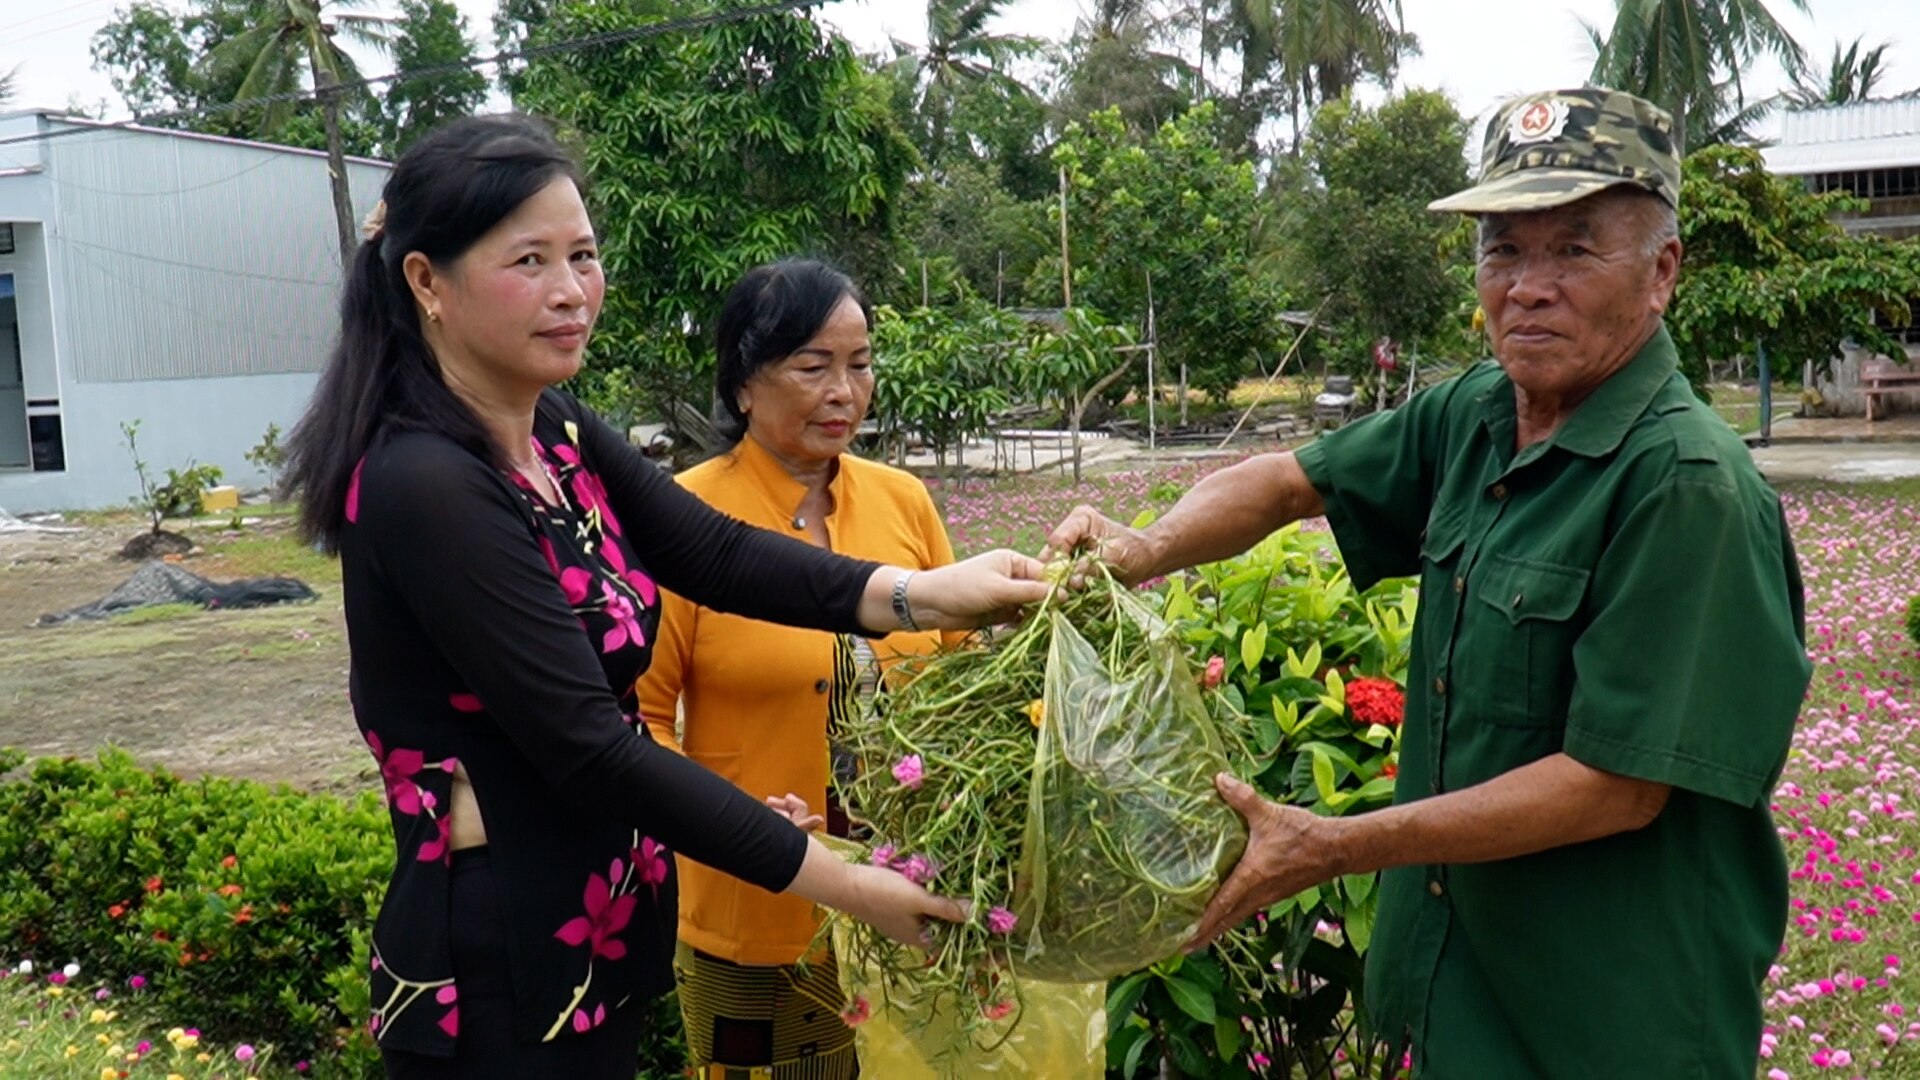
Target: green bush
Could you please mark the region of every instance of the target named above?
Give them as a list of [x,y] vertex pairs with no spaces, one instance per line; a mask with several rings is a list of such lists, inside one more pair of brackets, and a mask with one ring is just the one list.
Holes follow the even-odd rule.
[[96,763],[42,758],[24,781],[0,787],[0,948],[50,964],[82,958],[91,971],[146,976],[152,1006],[227,1039],[264,1039],[306,1053],[348,1050],[359,1037],[340,1001],[342,988],[364,980],[364,968],[352,968],[391,867],[391,842],[385,811],[373,793],[349,800],[224,778],[184,781],[163,771],[146,771],[123,752],[109,750]]
[[1906,613],[1905,624],[1908,635],[1916,644],[1920,646],[1920,594],[1910,600]]
[[[143,975],[142,1010],[173,1024],[198,1025],[214,1041],[275,1043],[285,1060],[314,1059],[314,1076],[371,1080],[382,1072],[367,1033],[369,933],[393,861],[388,815],[377,792],[346,798],[214,776],[191,781],[141,767],[126,753],[108,749],[96,762],[40,759],[23,779],[0,788],[0,956],[32,959],[45,971],[79,959],[89,977],[120,982]],[[684,1069],[677,1008],[670,997],[654,1006],[653,1034],[641,1049],[641,1076],[665,1079]],[[0,751],[0,773],[13,772],[25,760],[16,750]]]

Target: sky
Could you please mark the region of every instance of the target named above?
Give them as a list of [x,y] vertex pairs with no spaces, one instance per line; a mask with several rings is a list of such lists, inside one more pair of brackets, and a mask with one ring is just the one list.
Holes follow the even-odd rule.
[[[1483,116],[1503,99],[1520,93],[1582,84],[1593,57],[1579,19],[1608,24],[1615,0],[1402,0],[1408,29],[1420,38],[1422,53],[1405,64],[1398,87],[1446,90],[1466,115]],[[91,68],[88,39],[126,0],[0,0],[0,70],[17,69],[17,105],[62,107],[75,100],[94,107],[104,101],[109,119],[127,115],[105,76]],[[1869,45],[1890,39],[1888,93],[1920,87],[1920,26],[1910,14],[1914,0],[1810,0],[1811,18],[1794,9],[1792,0],[1767,1],[1822,68],[1835,45],[1865,35]],[[823,17],[862,49],[883,50],[891,37],[916,42],[924,40],[924,3],[914,0],[836,0],[825,5]],[[1076,0],[1013,0],[1000,22],[1001,31],[1064,40],[1082,11]],[[491,52],[491,17],[498,0],[457,0],[484,52]],[[1765,95],[1786,82],[1777,66],[1767,61],[1748,74],[1749,92]],[[368,76],[388,72],[381,57],[362,60]],[[380,11],[383,0],[372,0],[364,10]],[[1914,28],[1904,41],[1899,31]]]

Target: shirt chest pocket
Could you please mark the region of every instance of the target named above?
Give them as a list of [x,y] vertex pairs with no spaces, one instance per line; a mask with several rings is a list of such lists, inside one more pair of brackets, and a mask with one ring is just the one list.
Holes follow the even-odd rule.
[[[1465,633],[1459,646],[1484,662],[1491,681],[1479,699],[1485,706],[1489,721],[1502,727],[1563,728],[1573,683],[1573,648],[1583,621],[1580,615],[1591,572],[1584,568],[1490,553],[1485,558],[1472,587],[1477,601],[1462,613]],[[1463,693],[1483,689],[1462,687]]]

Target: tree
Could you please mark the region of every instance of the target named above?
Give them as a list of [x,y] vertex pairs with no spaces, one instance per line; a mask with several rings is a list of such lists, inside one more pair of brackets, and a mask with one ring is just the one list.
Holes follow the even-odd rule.
[[[484,103],[488,87],[487,78],[472,66],[478,55],[468,35],[466,19],[450,0],[401,0],[399,30],[393,41],[394,70],[400,77],[388,90],[384,104],[383,151],[395,159],[420,136],[453,119],[474,114]],[[455,70],[426,75],[419,72],[449,65],[464,65]]]
[[1157,18],[1145,0],[1096,0],[1091,16],[1080,19],[1068,45],[1062,85],[1054,104],[1059,127],[1077,123],[1087,125],[1096,113],[1116,109],[1130,132],[1144,136],[1157,130],[1163,124],[1186,112],[1205,92],[1196,67],[1176,53],[1162,50],[1161,46],[1176,30],[1165,19]]
[[[236,65],[216,70],[203,61],[212,51],[251,27],[251,0],[199,0],[177,13],[161,4],[138,0],[95,33],[91,43],[94,69],[105,72],[127,109],[146,123],[164,127],[321,150],[327,147],[325,123],[308,103],[285,107],[273,116],[261,107],[230,108],[248,72]],[[380,153],[383,126],[371,95],[358,95],[346,102],[338,122],[345,153],[368,157]]]
[[[579,144],[594,182],[590,197],[610,286],[582,390],[621,417],[641,411],[670,416],[676,404],[707,408],[711,392],[710,326],[726,291],[743,272],[762,261],[808,251],[839,257],[861,279],[881,274],[891,255],[892,216],[915,154],[891,117],[885,84],[864,70],[845,42],[801,14],[771,15],[532,61],[521,77],[518,105],[558,121]],[[657,0],[577,0],[560,5],[534,34],[535,43],[633,27],[674,8]]]
[[[303,76],[309,76],[318,98],[325,129],[329,171],[342,264],[348,266],[359,241],[344,160],[345,148],[341,130],[342,83],[359,81],[360,76],[354,61],[334,39],[338,34],[364,46],[385,50],[391,45],[385,19],[340,9],[360,5],[365,0],[263,0],[261,6],[249,10],[247,28],[211,49],[203,62],[210,73],[245,72],[233,94],[238,101],[293,93],[301,88]],[[270,132],[281,128],[292,113],[291,103],[275,103],[265,107],[265,127]]]
[[1680,221],[1685,254],[1681,276],[1667,320],[1680,352],[1682,367],[1697,386],[1705,383],[1709,362],[1744,354],[1763,340],[1769,352],[1789,363],[1811,362],[1824,371],[1847,340],[1888,356],[1904,356],[1904,351],[1878,323],[1902,327],[1911,321],[1913,299],[1920,296],[1920,242],[1850,234],[1834,216],[1865,209],[1865,201],[1843,192],[1811,194],[1799,180],[1770,175],[1758,150],[1718,146],[1689,156],[1684,163]]
[[137,0],[94,34],[90,46],[94,69],[104,71],[130,113],[160,126],[245,138],[260,138],[262,110],[233,110],[187,119],[154,114],[194,112],[235,100],[244,72],[233,70],[211,72],[197,62],[222,43],[248,28],[246,0],[204,0],[177,14],[161,3]]
[[[920,303],[920,257],[946,257],[974,295],[999,303],[1019,299],[1035,268],[1058,249],[1057,225],[1049,221],[1050,199],[1022,200],[1009,193],[984,164],[960,163],[937,180],[923,177],[910,185],[903,197],[898,229],[904,243],[899,297],[889,297],[904,305]],[[878,295],[883,289],[881,282],[867,283]]]
[[1795,82],[1795,88],[1786,95],[1795,108],[1810,108],[1847,104],[1871,99],[1885,75],[1884,60],[1890,43],[1884,43],[1862,52],[1864,38],[1858,38],[1843,52],[1837,41],[1824,79],[1816,82],[1805,72]]
[[4,105],[10,102],[15,95],[18,72],[18,67],[0,73],[0,105]]
[[908,438],[920,438],[935,452],[937,472],[945,473],[950,455],[956,455],[966,440],[986,431],[990,417],[1008,406],[1006,371],[1008,354],[1020,347],[1021,329],[1017,316],[979,304],[954,309],[918,308],[902,313],[884,305],[875,311],[873,341],[876,370],[873,410],[886,442],[903,452]]
[[1460,219],[1427,211],[1427,204],[1467,185],[1464,150],[1468,124],[1443,93],[1416,91],[1388,101],[1375,110],[1346,101],[1330,102],[1315,115],[1301,152],[1310,176],[1295,195],[1286,220],[1294,287],[1306,306],[1326,300],[1322,322],[1333,330],[1337,343],[1335,365],[1358,374],[1372,370],[1366,344],[1382,337],[1420,348],[1457,313],[1461,288],[1448,270],[1459,247]]
[[[1618,10],[1610,32],[1587,23],[1586,28],[1598,54],[1589,78],[1593,84],[1628,91],[1655,103],[1674,115],[1676,145],[1686,151],[1707,145],[1714,113],[1722,118],[1749,110],[1742,74],[1758,56],[1773,55],[1793,78],[1805,68],[1802,48],[1771,13],[1765,0],[1617,0]],[[1789,0],[1798,11],[1808,12],[1808,0]]]
[[1418,50],[1417,39],[1405,31],[1400,0],[1199,0],[1204,8],[1223,7],[1222,17],[1214,23],[1221,29],[1211,44],[1216,55],[1224,46],[1239,54],[1242,97],[1258,95],[1262,81],[1270,79],[1280,92],[1264,96],[1265,102],[1284,104],[1291,117],[1294,147],[1300,143],[1304,118],[1320,105],[1340,99],[1364,80],[1390,84],[1403,57]]
[[1031,97],[1031,91],[1007,72],[1013,60],[1037,54],[1042,44],[1032,37],[990,33],[987,26],[1000,15],[1008,0],[927,0],[927,44],[921,51],[895,40],[899,74],[913,99],[911,131],[926,163],[938,170],[957,150],[951,143],[965,136],[953,130],[962,98],[977,97],[983,90],[998,98],[1013,100]]
[[[1230,160],[1214,139],[1217,116],[1212,103],[1204,103],[1143,139],[1130,135],[1118,109],[1095,114],[1086,125],[1069,128],[1054,155],[1069,177],[1068,215],[1073,300],[1143,330],[1151,294],[1160,356],[1169,370],[1186,364],[1199,386],[1218,401],[1252,369],[1255,358],[1275,343],[1280,300],[1277,280],[1263,270],[1254,245],[1262,211],[1251,164]],[[1053,301],[1059,298],[1057,260],[1041,266],[1029,286],[1030,298]]]

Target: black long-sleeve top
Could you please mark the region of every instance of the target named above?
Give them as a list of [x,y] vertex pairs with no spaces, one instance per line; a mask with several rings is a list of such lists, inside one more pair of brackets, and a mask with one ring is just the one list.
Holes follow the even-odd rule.
[[675,851],[776,892],[791,883],[806,852],[804,835],[724,780],[653,742],[638,718],[634,682],[647,666],[659,616],[658,583],[713,608],[810,628],[856,633],[859,599],[875,564],[846,559],[724,517],[678,487],[571,397],[549,391],[538,404],[533,443],[562,497],[551,507],[524,481],[439,435],[412,432],[391,437],[363,458],[349,491],[341,545],[354,712],[386,786],[397,850],[395,871],[374,928],[372,1030],[383,1047],[449,1056],[459,1027],[458,998],[449,952],[448,816],[455,765],[464,765],[478,802],[501,894],[522,1040],[547,1040],[594,1029],[615,1009],[668,988],[676,918]]

